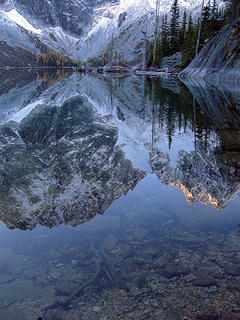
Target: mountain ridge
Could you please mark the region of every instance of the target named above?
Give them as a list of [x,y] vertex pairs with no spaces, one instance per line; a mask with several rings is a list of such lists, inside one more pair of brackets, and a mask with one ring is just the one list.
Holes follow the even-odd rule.
[[[114,40],[114,50],[123,61],[132,64],[137,64],[142,58],[143,34],[141,32],[147,29],[148,37],[152,37],[154,30],[155,13],[154,5],[154,1],[150,0],[128,1],[103,0],[86,2],[82,1],[49,1],[45,0],[41,2],[37,0],[32,1],[31,5],[24,0],[1,0],[0,5],[0,22],[4,31],[0,36],[0,42],[5,44],[15,49],[20,48],[30,52],[32,55],[52,49],[73,59],[84,61],[97,56],[105,55]],[[182,8],[194,12],[199,12],[199,8],[200,0],[186,1],[181,0]],[[169,12],[170,8],[170,1],[164,1],[160,10],[161,14]],[[43,49],[39,50],[39,46],[32,45],[33,39],[40,43]],[[6,60],[0,59],[0,66],[6,65]],[[7,65],[13,66],[10,58]],[[6,57],[7,52],[3,53]],[[79,26],[80,21],[82,25]]]

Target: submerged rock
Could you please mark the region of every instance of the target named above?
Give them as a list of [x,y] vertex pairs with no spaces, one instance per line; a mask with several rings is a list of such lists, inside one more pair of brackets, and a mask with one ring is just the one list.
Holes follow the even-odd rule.
[[205,287],[209,287],[218,285],[217,284],[217,282],[212,278],[204,276],[199,276],[197,279],[192,282],[194,286]]
[[190,273],[190,268],[187,266],[182,265],[178,264],[171,264],[171,263],[167,265],[162,274],[165,277],[169,279],[173,278],[174,277],[180,277],[186,275]]
[[236,265],[228,265],[230,266],[226,266],[224,269],[225,273],[232,276],[240,276],[240,267]]

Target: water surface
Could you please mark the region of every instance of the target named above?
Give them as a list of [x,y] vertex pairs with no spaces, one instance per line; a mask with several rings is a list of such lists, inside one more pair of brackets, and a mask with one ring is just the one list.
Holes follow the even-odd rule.
[[0,319],[97,319],[240,319],[239,295],[240,285],[239,190],[240,176],[240,126],[239,91],[231,92],[225,88],[217,89],[190,84],[188,88],[175,80],[124,76],[100,76],[72,74],[67,71],[50,72],[42,71],[17,74],[12,71],[1,75],[0,98],[0,247]]

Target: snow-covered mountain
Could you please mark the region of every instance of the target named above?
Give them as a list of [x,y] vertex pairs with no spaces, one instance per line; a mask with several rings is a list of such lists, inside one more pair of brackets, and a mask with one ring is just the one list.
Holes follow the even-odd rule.
[[0,59],[0,66],[20,66],[37,65],[36,54],[42,54],[46,53],[51,49],[66,56],[75,57],[74,52],[75,52],[76,44],[79,40],[79,39],[73,37],[64,32],[60,27],[51,28],[44,28],[42,29],[33,27],[23,16],[18,13],[16,9],[6,12],[0,10],[0,26],[1,30],[0,37],[0,50],[1,54]]
[[[0,0],[0,26],[3,31],[0,35],[0,50],[5,58],[0,58],[0,66],[17,64],[17,57],[13,63],[7,57],[14,50],[16,57],[26,56],[22,63],[26,65],[27,59],[32,65],[35,53],[42,53],[47,52],[50,48],[76,60],[84,61],[88,59],[105,54],[109,50],[110,46],[113,53],[113,58],[117,61],[135,64],[141,60],[143,40],[143,32],[147,32],[147,37],[151,38],[154,32],[155,12],[155,0],[132,0],[128,1],[124,0],[117,1],[113,0],[84,1],[76,0],[68,0],[64,1],[56,0],[34,0],[30,2],[26,0]],[[185,9],[194,13],[199,12],[200,4],[201,0],[180,0],[181,10]],[[168,13],[171,6],[171,2],[164,0],[161,3],[160,14]],[[26,57],[31,54],[31,59]]]
[[[155,28],[155,12],[156,0],[121,0],[118,5],[102,7],[102,8],[96,11],[93,17],[93,23],[89,32],[82,37],[79,47],[79,50],[82,60],[95,57],[111,50],[113,54],[113,59],[115,63],[120,62],[134,64],[139,63],[142,59],[142,52],[144,37],[143,31],[146,35],[147,39],[152,39]],[[192,0],[188,1],[183,0],[179,1],[181,12],[185,10],[194,14],[199,14],[201,1],[197,0]],[[163,14],[169,14],[172,5],[171,1],[163,0],[160,3],[160,21]]]
[[17,9],[18,13],[27,19],[31,25],[40,29],[52,27],[59,27],[68,33],[79,37],[84,32],[92,18],[94,9],[104,5],[107,3],[117,3],[119,0],[30,0],[32,1],[24,0],[0,0],[0,6],[5,10]]

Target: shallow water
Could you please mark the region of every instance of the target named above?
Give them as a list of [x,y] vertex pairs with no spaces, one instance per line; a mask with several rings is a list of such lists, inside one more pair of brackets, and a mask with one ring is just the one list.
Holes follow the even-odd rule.
[[0,223],[0,319],[85,319],[240,319],[240,219],[239,215],[240,147],[239,92],[230,92],[224,88],[218,89],[189,85],[190,91],[182,84],[172,80],[138,77],[78,75],[67,72],[31,72],[17,75],[12,71],[1,76],[0,115]]

